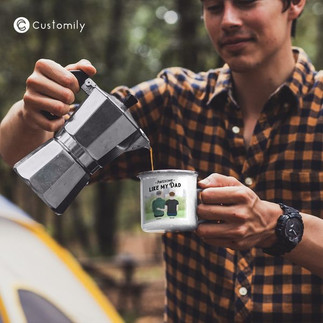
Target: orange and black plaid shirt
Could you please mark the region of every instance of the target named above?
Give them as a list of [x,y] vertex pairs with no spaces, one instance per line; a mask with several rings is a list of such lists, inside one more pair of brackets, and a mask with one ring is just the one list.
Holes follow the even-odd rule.
[[[301,211],[323,218],[323,111],[322,107],[323,75],[315,71],[302,49],[294,49],[297,62],[293,75],[269,99],[264,107],[248,148],[244,145],[242,113],[234,99],[231,76],[228,66],[197,74],[182,68],[172,68],[162,71],[158,78],[141,84],[131,89],[124,87],[117,88],[114,93],[120,98],[125,96],[129,91],[137,97],[139,102],[132,110],[133,115],[150,139],[153,150],[156,169],[174,168],[196,170],[201,179],[214,172],[234,176],[254,190],[261,199],[276,202],[282,202]],[[163,236],[167,283],[166,298],[166,321],[171,322],[305,322],[323,322],[323,280],[301,267],[293,264],[282,257],[273,257],[265,254],[258,248],[242,251],[233,251],[229,249],[207,245],[192,232],[184,233],[168,233]],[[112,178],[135,177],[138,172],[149,169],[149,151],[141,150],[124,154],[99,175],[99,179]]]

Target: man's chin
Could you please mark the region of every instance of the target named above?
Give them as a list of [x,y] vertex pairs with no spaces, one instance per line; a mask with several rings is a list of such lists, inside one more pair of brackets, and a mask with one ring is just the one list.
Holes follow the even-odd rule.
[[238,58],[231,58],[225,61],[229,66],[232,72],[239,73],[244,73],[253,71],[256,68],[257,64],[253,61],[248,60],[240,57]]

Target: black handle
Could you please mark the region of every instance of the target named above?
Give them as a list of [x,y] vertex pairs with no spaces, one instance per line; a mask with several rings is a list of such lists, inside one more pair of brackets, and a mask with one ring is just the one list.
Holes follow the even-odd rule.
[[70,72],[77,78],[80,88],[84,83],[87,78],[89,78],[89,75],[84,72],[85,71],[79,70],[71,70]]
[[[84,84],[85,80],[89,78],[89,75],[84,72],[85,71],[79,70],[71,70],[70,72],[75,76],[78,81],[80,89],[83,84]],[[41,113],[49,120],[54,120],[59,118],[59,117],[47,111],[42,110]]]

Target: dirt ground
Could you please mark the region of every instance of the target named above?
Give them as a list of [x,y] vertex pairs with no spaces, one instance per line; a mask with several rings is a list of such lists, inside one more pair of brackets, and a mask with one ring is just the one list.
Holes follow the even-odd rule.
[[158,234],[137,233],[135,234],[121,234],[118,240],[118,253],[112,260],[92,260],[87,263],[83,263],[84,268],[91,274],[113,305],[124,319],[126,323],[159,323],[163,322],[164,299],[165,291],[164,266],[162,260],[162,255],[161,236]]

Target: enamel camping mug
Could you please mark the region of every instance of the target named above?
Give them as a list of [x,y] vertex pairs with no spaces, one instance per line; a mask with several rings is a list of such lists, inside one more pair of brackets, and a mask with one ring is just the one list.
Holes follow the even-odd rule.
[[191,231],[197,227],[197,217],[196,213],[197,199],[197,171],[167,169],[165,170],[159,170],[143,172],[138,175],[140,179],[141,217],[141,226],[144,232]]

